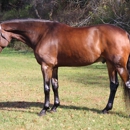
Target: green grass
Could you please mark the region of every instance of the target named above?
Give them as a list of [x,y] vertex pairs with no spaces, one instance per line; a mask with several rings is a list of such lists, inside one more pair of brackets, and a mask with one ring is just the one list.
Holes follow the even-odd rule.
[[[47,115],[39,118],[38,114],[42,108],[44,99],[43,90],[42,76],[41,72],[40,67],[37,63],[33,54],[24,52],[17,52],[9,49],[5,49],[0,55],[0,130],[44,130],[106,130],[130,130],[130,120],[127,112],[126,112],[123,98],[122,93],[122,89],[120,85],[116,95],[113,110],[108,114],[102,115],[101,110],[105,107],[108,100],[109,92],[109,83],[107,71],[105,64],[97,63],[90,66],[84,67],[75,68],[69,67],[59,68],[59,92],[61,104],[56,113],[47,113]],[[51,89],[51,104],[53,104],[53,93]]]

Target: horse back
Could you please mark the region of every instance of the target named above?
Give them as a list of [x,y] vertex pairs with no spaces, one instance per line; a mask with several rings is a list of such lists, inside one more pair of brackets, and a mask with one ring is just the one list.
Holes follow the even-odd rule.
[[40,53],[39,53],[42,57],[41,59],[46,62],[51,64],[54,66],[83,66],[88,65],[94,63],[98,61],[102,61],[107,60],[112,61],[114,56],[122,57],[121,56],[123,55],[120,53],[125,53],[126,51],[126,57],[128,57],[130,46],[128,37],[128,33],[120,28],[112,25],[106,24],[94,26],[77,28],[68,26],[68,25],[57,23],[52,23],[51,27],[49,24],[49,30],[43,38],[37,47]]
[[[62,65],[74,66],[86,65],[91,64],[98,61],[104,61],[104,59],[106,59],[110,60],[112,56],[112,55],[116,55],[121,52],[119,51],[123,48],[129,51],[130,45],[129,46],[128,34],[123,30],[118,27],[117,27],[110,25],[105,24],[105,25],[92,26],[90,27],[75,28],[67,26],[68,27],[61,27],[57,38],[58,40],[58,51],[57,55],[58,61],[57,63],[62,66]],[[113,54],[111,55],[111,57],[109,53]]]

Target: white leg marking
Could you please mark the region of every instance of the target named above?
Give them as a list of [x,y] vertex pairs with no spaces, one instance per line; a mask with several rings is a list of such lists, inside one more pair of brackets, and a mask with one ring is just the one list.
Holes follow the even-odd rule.
[[130,89],[130,81],[128,81],[124,84]]
[[124,69],[123,68],[118,68],[118,69],[121,75],[124,71]]

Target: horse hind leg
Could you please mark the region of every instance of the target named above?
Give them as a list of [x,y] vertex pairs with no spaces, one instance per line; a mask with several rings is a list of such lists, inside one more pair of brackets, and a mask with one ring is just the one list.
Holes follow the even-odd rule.
[[120,69],[119,68],[119,72],[122,79],[124,83],[123,85],[125,86],[123,86],[124,90],[124,96],[126,108],[126,110],[130,112],[130,56],[128,57],[127,66],[127,70],[124,69],[123,73],[122,74]]
[[117,71],[115,69],[111,64],[107,63],[108,71],[110,82],[110,93],[107,105],[106,106],[102,111],[104,114],[108,112],[108,111],[112,109],[113,105],[116,92],[119,85],[117,74]]
[[120,62],[120,66],[117,66],[116,69],[122,80],[124,84],[123,83],[124,95],[125,101],[127,110],[129,110],[130,112],[130,76],[129,78],[130,74],[130,58],[129,56],[127,63],[126,61],[124,62]]

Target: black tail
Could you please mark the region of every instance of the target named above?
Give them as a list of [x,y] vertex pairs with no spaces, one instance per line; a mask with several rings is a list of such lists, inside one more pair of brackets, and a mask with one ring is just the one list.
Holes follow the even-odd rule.
[[[125,86],[125,83],[124,85],[123,89],[124,87],[124,92],[125,104],[128,111],[129,113],[130,111],[130,89],[129,88]],[[127,64],[127,68],[129,75],[129,82],[130,80],[130,54],[128,60]],[[130,40],[130,35],[128,34],[129,42]]]
[[[127,87],[126,87],[125,83],[123,89],[124,87],[124,95],[126,108],[129,113],[130,111],[130,89]],[[127,66],[128,71],[129,75],[129,81],[130,79],[130,57],[129,55]]]

